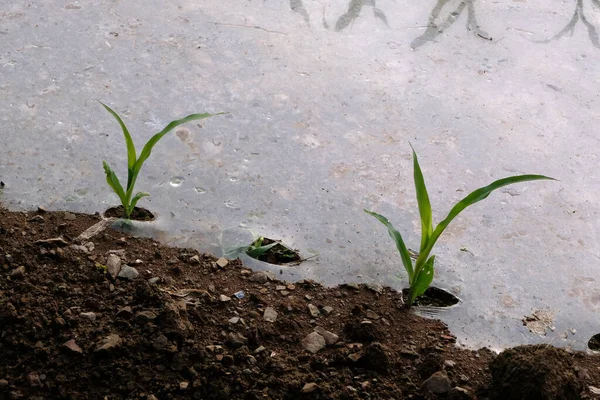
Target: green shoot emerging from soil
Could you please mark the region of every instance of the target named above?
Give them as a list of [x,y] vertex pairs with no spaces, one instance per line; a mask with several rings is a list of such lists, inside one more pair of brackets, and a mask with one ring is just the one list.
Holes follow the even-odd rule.
[[454,218],[467,207],[488,197],[491,192],[501,187],[511,184],[528,181],[539,180],[555,180],[554,178],[538,175],[518,175],[497,180],[489,185],[475,190],[456,204],[450,211],[446,218],[434,228],[432,222],[432,212],[429,198],[416,153],[413,148],[414,172],[414,179],[421,223],[421,242],[419,254],[413,266],[410,253],[405,244],[401,235],[388,220],[386,217],[371,211],[363,210],[376,218],[386,226],[390,235],[394,241],[399,252],[405,269],[408,275],[410,288],[409,293],[408,306],[410,307],[416,298],[424,293],[433,280],[435,255],[430,256],[433,247],[443,232]]
[[277,241],[273,241],[275,242],[269,244],[263,245],[263,243],[265,240],[263,236],[259,236],[250,246],[247,247],[246,252],[250,257],[257,259],[269,250],[275,246],[280,243]]
[[106,179],[108,184],[119,197],[124,210],[124,218],[129,219],[138,201],[143,197],[150,196],[145,192],[138,192],[133,196],[134,187],[139,173],[144,163],[149,157],[153,148],[160,139],[176,127],[190,121],[204,119],[216,115],[220,115],[225,113],[211,114],[206,113],[200,114],[191,114],[181,119],[172,121],[161,131],[150,138],[143,148],[138,159],[133,141],[129,132],[119,115],[104,103],[100,102],[109,113],[116,119],[120,126],[124,135],[127,149],[128,163],[128,178],[125,190],[116,175],[107,162],[103,160],[103,165],[106,175]]

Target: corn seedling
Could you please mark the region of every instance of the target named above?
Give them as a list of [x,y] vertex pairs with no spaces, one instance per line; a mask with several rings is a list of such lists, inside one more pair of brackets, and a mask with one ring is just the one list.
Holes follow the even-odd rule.
[[124,189],[118,178],[107,162],[103,160],[103,165],[106,176],[107,183],[114,191],[118,195],[124,210],[124,218],[129,219],[138,201],[143,197],[149,196],[148,192],[139,192],[133,195],[135,184],[140,171],[144,163],[149,157],[153,148],[162,137],[178,126],[193,120],[198,120],[207,118],[212,116],[224,114],[225,113],[211,114],[206,113],[200,114],[191,114],[181,119],[172,121],[161,131],[150,138],[143,148],[138,159],[134,144],[130,134],[124,123],[117,113],[105,104],[100,102],[105,109],[117,120],[122,130],[126,142],[128,161],[128,176],[126,189]]
[[489,185],[475,190],[456,204],[445,218],[434,228],[432,222],[432,213],[431,206],[425,183],[416,153],[413,148],[414,179],[421,224],[421,241],[419,253],[413,265],[411,254],[407,248],[400,233],[394,227],[386,217],[371,211],[363,210],[376,218],[388,228],[388,232],[394,241],[409,279],[409,291],[408,306],[410,307],[416,298],[424,293],[433,280],[435,255],[430,255],[433,248],[440,236],[454,218],[467,207],[487,198],[492,191],[504,186],[527,181],[542,180],[556,180],[542,175],[517,175],[497,180]]
[[246,254],[253,258],[257,259],[265,253],[270,249],[280,243],[277,241],[269,244],[263,245],[264,237],[261,236],[255,240],[252,244],[245,249]]

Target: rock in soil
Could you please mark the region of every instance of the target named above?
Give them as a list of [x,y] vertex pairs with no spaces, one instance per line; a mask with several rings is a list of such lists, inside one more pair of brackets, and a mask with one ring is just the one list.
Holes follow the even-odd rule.
[[435,394],[445,394],[449,392],[451,388],[451,383],[445,371],[438,371],[426,380],[423,384],[423,388],[425,392]]
[[314,354],[315,353],[322,349],[326,346],[326,342],[323,336],[322,336],[316,332],[313,332],[308,335],[302,340],[302,346],[308,351]]

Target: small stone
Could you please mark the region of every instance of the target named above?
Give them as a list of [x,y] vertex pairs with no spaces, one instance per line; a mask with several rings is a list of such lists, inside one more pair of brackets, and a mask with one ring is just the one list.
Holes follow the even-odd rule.
[[281,291],[286,289],[286,286],[282,285],[277,285],[275,289],[277,291]]
[[381,285],[373,283],[367,283],[366,285],[367,289],[368,289],[376,293],[381,295],[383,292],[383,288]]
[[193,255],[195,256],[190,257],[189,261],[192,263],[199,264],[200,262],[200,257],[197,255]]
[[462,374],[459,376],[459,380],[463,383],[467,383],[470,380],[468,376],[464,374]]
[[358,284],[356,283],[349,283],[345,284],[346,287],[356,290],[360,290],[360,288]]
[[463,388],[457,386],[452,389],[448,394],[448,399],[455,400],[473,400],[474,396],[467,390]]
[[99,342],[95,352],[109,352],[114,350],[120,347],[122,343],[122,340],[119,335],[115,334],[110,334]]
[[229,262],[227,259],[220,257],[216,262],[216,263],[219,267],[223,268],[227,266]]
[[153,320],[157,318],[157,316],[154,312],[150,311],[140,311],[142,312],[138,312],[135,316],[135,321],[142,324]]
[[310,393],[318,389],[319,388],[317,384],[318,383],[312,382],[311,383],[307,383],[303,386],[302,391],[304,393]]
[[366,318],[373,320],[376,320],[380,318],[380,316],[376,313],[371,310],[367,310],[366,313]]
[[82,354],[82,350],[80,346],[77,345],[75,339],[72,339],[62,344],[62,347],[65,349],[70,351],[74,353]]
[[451,360],[445,360],[444,362],[444,366],[446,366],[448,368],[454,368],[456,364],[457,363]]
[[307,295],[304,296],[307,301],[312,301],[313,297],[307,294]]
[[262,284],[266,283],[268,279],[267,274],[262,271],[254,273],[251,277],[250,275],[250,281],[256,282]]
[[339,336],[331,332],[326,330],[320,326],[316,326],[314,330],[316,332],[322,336],[323,336],[327,345],[334,345],[339,340]]
[[183,381],[179,383],[179,389],[183,391],[187,389],[189,385],[189,382],[185,381]]
[[280,290],[280,294],[285,297],[286,295],[287,297],[290,293],[290,292],[286,290],[282,290],[281,292]]
[[308,308],[309,312],[310,315],[315,318],[319,316],[320,314],[320,313],[317,307],[312,304],[308,304]]
[[274,308],[270,307],[266,307],[266,308],[263,314],[263,319],[268,322],[275,322],[277,318],[278,315]]
[[368,381],[364,381],[360,383],[362,390],[367,390],[370,384],[370,382]]
[[162,351],[166,352],[173,353],[177,352],[177,346],[172,343],[163,335],[159,335],[153,342],[153,348],[158,351]]
[[219,297],[219,301],[223,302],[227,302],[231,301],[231,297],[229,297],[225,295],[221,294]]
[[329,306],[326,306],[321,309],[321,311],[322,313],[327,316],[331,314],[333,311],[334,310],[333,307]]
[[80,317],[93,321],[96,319],[96,314],[93,312],[83,312],[79,314]]
[[247,358],[248,363],[252,365],[256,364],[257,362],[256,358],[251,355],[248,355]]
[[235,333],[231,332],[230,334],[229,332],[228,338],[226,344],[230,347],[234,349],[235,349],[239,348],[248,343],[248,339],[240,334]]
[[400,351],[400,355],[406,358],[413,359],[417,359],[421,356],[413,349],[407,348],[402,348]]
[[10,277],[14,279],[20,279],[24,277],[26,272],[26,270],[24,266],[19,266],[11,271],[10,273]]
[[255,352],[253,353],[258,354],[266,350],[267,349],[263,346],[260,346],[253,351]]
[[88,242],[83,245],[89,250],[87,251],[92,252],[95,248],[95,244],[92,242]]
[[240,319],[241,318],[236,316],[231,318],[227,321],[231,324],[237,324],[239,321]]
[[132,308],[129,306],[125,306],[118,310],[115,316],[118,318],[128,319],[131,318],[132,314]]
[[155,284],[159,282],[160,280],[160,278],[158,277],[154,277],[149,279],[148,278],[148,282],[151,284]]
[[427,393],[440,394],[444,394],[449,392],[451,388],[449,379],[445,371],[438,371],[429,377],[423,384],[423,388]]
[[120,271],[117,276],[120,278],[125,279],[133,280],[139,276],[139,272],[134,268],[127,265],[123,265]]
[[64,214],[64,218],[67,220],[74,220],[76,219],[76,215],[73,214],[68,212],[65,212]]
[[80,251],[85,254],[89,253],[89,252],[88,248],[82,245],[72,245],[69,247],[75,250]]
[[600,388],[599,388],[592,386],[588,386],[589,389],[592,394],[596,395],[600,395]]
[[37,211],[38,213],[42,213],[42,214],[46,212],[47,211],[45,207],[43,206],[38,206]]
[[295,290],[296,287],[294,286],[296,285],[290,284],[286,286],[287,289],[291,291]]
[[113,280],[116,279],[121,269],[121,266],[122,262],[119,256],[115,254],[109,254],[108,256],[106,265],[108,274]]
[[302,340],[302,345],[304,349],[314,354],[326,346],[325,338],[316,332],[313,332],[308,335]]
[[348,358],[353,362],[355,362],[359,360],[363,356],[361,352],[357,352],[349,355]]

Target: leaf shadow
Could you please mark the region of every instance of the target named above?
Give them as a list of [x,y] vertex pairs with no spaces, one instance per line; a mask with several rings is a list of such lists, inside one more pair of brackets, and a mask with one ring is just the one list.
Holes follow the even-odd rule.
[[474,5],[475,0],[460,0],[454,10],[450,12],[440,23],[436,22],[440,17],[445,6],[455,1],[451,0],[438,0],[430,14],[426,30],[423,34],[416,38],[411,43],[411,48],[415,50],[429,42],[432,42],[454,24],[462,13],[467,9],[467,20],[466,27],[468,31],[472,31],[475,35],[483,39],[492,40],[491,36],[481,29],[478,22]]

